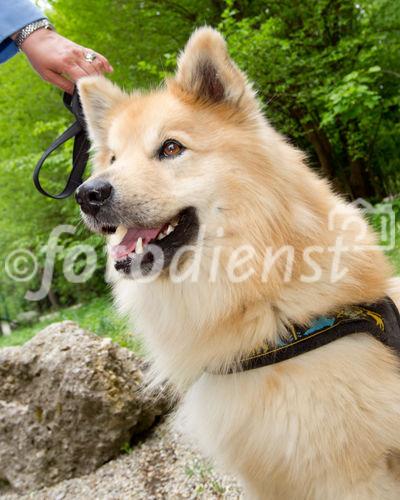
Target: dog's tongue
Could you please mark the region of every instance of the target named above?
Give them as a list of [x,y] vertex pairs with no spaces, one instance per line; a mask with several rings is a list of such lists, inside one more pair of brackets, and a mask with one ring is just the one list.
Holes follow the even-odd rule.
[[129,228],[127,232],[122,240],[119,244],[112,247],[111,252],[113,259],[119,260],[127,256],[135,250],[137,241],[141,236],[144,245],[148,243],[157,237],[161,230],[161,228],[147,229],[139,229]]

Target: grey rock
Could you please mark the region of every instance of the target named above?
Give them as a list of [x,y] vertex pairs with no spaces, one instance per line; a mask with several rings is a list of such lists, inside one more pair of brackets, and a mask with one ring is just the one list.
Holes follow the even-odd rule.
[[132,352],[113,343],[81,329],[76,323],[67,321],[48,326],[22,347],[9,347],[0,350],[0,480],[7,481],[16,491],[26,491],[53,484],[61,480],[89,473],[119,454],[121,447],[137,433],[149,429],[158,417],[169,409],[169,400],[165,390],[161,396],[155,397],[143,390],[144,378],[144,365]]

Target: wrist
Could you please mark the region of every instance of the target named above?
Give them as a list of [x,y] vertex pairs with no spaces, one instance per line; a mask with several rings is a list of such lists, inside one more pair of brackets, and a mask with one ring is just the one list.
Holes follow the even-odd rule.
[[44,32],[54,30],[54,28],[49,21],[45,18],[30,23],[17,32],[10,36],[17,45],[18,49],[22,50],[22,47],[29,38],[33,35],[40,31]]
[[40,47],[46,46],[46,47],[52,43],[53,37],[58,37],[59,36],[56,32],[45,29],[40,29],[31,34],[23,43],[21,46],[20,51],[29,57],[31,53],[35,52]]

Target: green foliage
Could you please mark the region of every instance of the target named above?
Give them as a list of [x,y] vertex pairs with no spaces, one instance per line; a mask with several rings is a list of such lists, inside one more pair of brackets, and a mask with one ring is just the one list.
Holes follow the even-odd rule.
[[353,71],[345,76],[339,84],[326,95],[326,110],[322,117],[321,126],[335,123],[335,119],[339,116],[346,121],[360,118],[366,110],[374,110],[379,104],[381,97],[375,89],[373,91],[374,75],[382,70],[379,66],[373,66],[367,70]]
[[344,192],[351,196],[377,199],[399,191],[398,155],[399,145],[399,122],[396,117],[399,111],[400,60],[396,55],[400,48],[400,11],[393,3],[386,0],[352,2],[348,0],[320,0],[295,3],[271,0],[259,3],[264,7],[252,16],[249,9],[236,8],[237,2],[229,0],[219,28],[226,34],[232,55],[255,82],[260,97],[265,104],[267,114],[277,127],[309,152],[311,161]]

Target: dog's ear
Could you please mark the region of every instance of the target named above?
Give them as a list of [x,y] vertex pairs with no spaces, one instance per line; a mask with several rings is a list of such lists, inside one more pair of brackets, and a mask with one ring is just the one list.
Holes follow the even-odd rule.
[[190,94],[201,100],[216,103],[227,101],[234,103],[238,103],[249,87],[245,76],[229,57],[225,41],[218,31],[208,27],[204,27],[194,31],[178,61],[178,68],[172,83],[185,92]]
[[81,101],[89,135],[95,147],[98,147],[105,143],[108,121],[111,111],[127,97],[124,92],[111,82],[102,76],[88,76],[80,79],[77,84],[79,95]]

